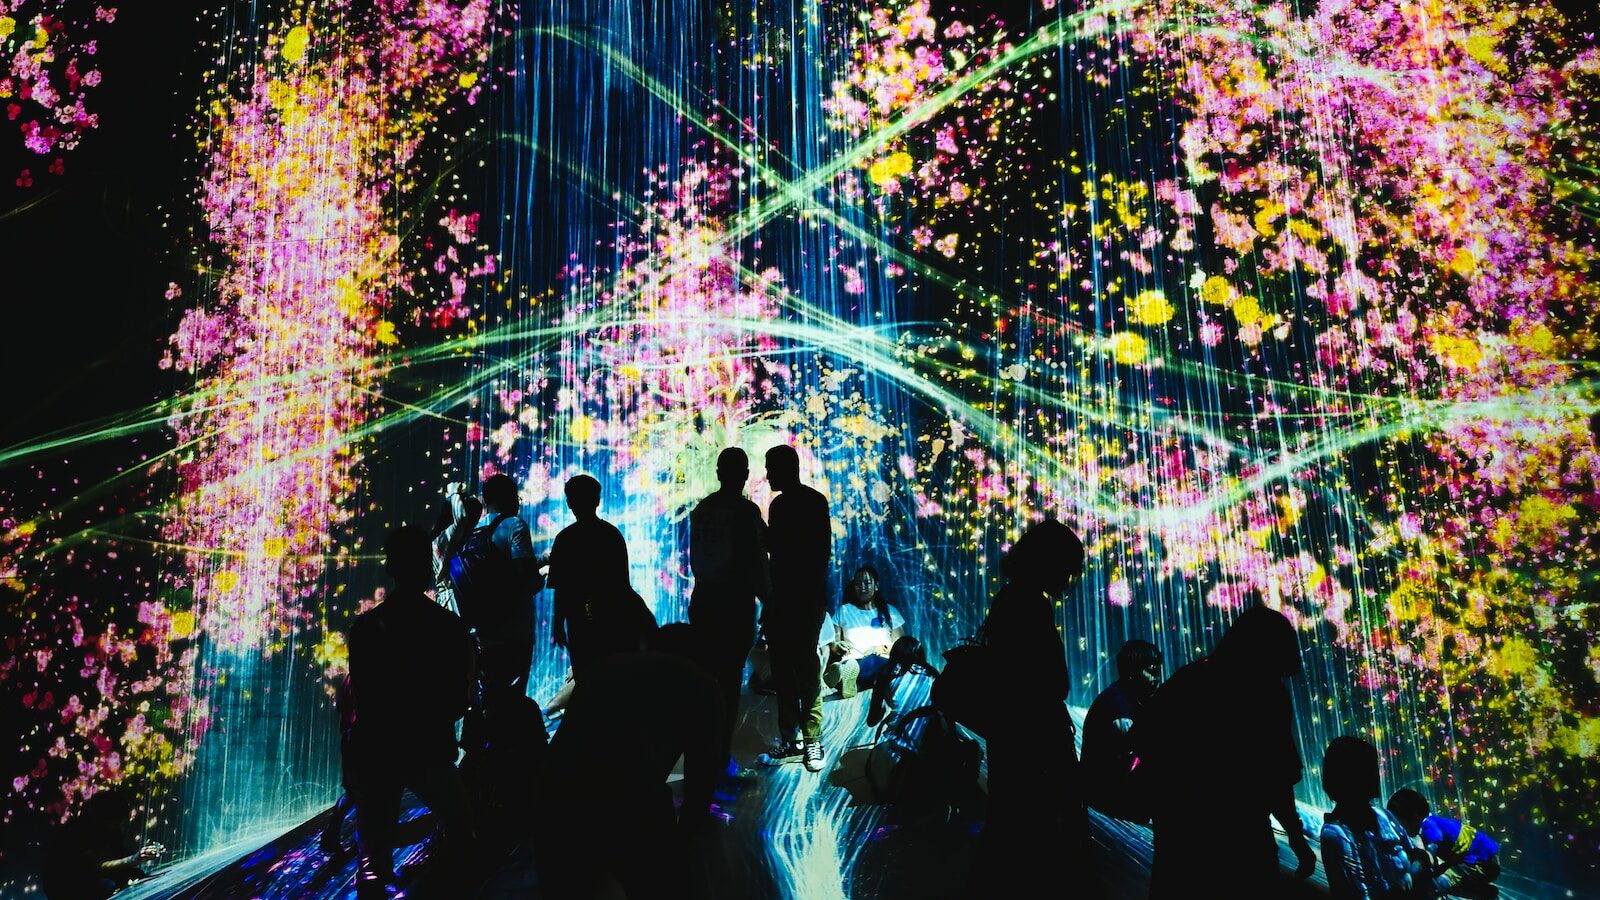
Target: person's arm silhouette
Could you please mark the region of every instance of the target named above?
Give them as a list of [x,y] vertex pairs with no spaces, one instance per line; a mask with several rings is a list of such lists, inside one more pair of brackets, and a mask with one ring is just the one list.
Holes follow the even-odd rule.
[[1306,879],[1314,873],[1317,859],[1304,830],[1295,801],[1293,786],[1285,788],[1282,795],[1274,806],[1272,814],[1284,829],[1291,849],[1296,856],[1297,864],[1294,874],[1295,878]]

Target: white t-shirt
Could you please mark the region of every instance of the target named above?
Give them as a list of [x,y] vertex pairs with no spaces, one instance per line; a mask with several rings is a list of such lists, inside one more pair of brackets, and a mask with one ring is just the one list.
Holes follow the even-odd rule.
[[891,634],[894,629],[904,627],[905,620],[902,614],[892,605],[887,606],[888,614],[887,623],[880,617],[876,605],[863,609],[851,603],[842,603],[835,620],[844,639],[856,649],[858,655],[875,653],[893,643]]

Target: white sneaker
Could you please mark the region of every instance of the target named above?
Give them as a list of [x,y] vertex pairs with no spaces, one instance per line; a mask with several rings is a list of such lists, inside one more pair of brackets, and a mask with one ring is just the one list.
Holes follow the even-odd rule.
[[803,753],[805,766],[808,771],[819,772],[823,770],[825,766],[823,750],[819,740],[807,739],[804,743]]

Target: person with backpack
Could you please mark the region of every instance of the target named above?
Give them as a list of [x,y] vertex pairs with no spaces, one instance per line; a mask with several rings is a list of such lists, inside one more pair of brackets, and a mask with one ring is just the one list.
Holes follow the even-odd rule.
[[723,697],[722,744],[731,761],[732,738],[738,715],[743,672],[755,637],[756,600],[772,597],[765,522],[758,507],[743,495],[749,475],[749,458],[741,448],[727,448],[719,454],[715,471],[721,488],[699,502],[689,516],[690,565],[695,579],[688,610],[689,621],[701,632],[709,650],[710,667]]
[[[715,680],[705,668],[706,648],[695,625],[673,622],[648,635],[640,652],[607,654],[589,661],[577,682],[562,724],[551,740],[540,784],[536,833],[532,844],[540,896],[556,898],[600,897],[607,873],[630,899],[707,896],[707,885],[695,883],[692,851],[712,833],[714,820],[711,809],[718,772],[723,760],[721,715],[723,703]],[[670,778],[681,758],[681,802],[675,810]]]
[[483,482],[483,514],[476,527],[464,537],[451,536],[461,544],[448,557],[450,580],[461,618],[477,636],[479,673],[485,706],[493,705],[499,697],[525,694],[533,655],[534,625],[534,597],[545,584],[539,572],[541,562],[534,552],[529,526],[519,515],[521,503],[515,480],[499,472]]
[[460,615],[460,609],[455,597],[455,589],[451,579],[451,561],[460,551],[468,538],[477,527],[482,517],[483,505],[480,499],[469,494],[464,483],[454,482],[447,485],[445,491],[445,502],[439,511],[432,532],[436,576],[435,599],[442,606]]
[[984,734],[988,759],[988,817],[974,870],[974,895],[983,897],[1020,896],[1059,879],[1063,864],[1072,875],[1076,896],[1096,896],[1100,883],[1090,852],[1088,825],[1074,743],[1074,729],[1066,705],[1070,684],[1063,641],[1055,621],[1057,600],[1084,570],[1084,547],[1072,529],[1053,518],[1031,526],[1002,557],[1000,568],[1006,582],[995,597],[981,630],[988,657],[987,699],[994,712]]
[[1295,627],[1281,611],[1255,604],[1233,620],[1212,654],[1179,669],[1147,702],[1134,728],[1134,745],[1149,784],[1153,823],[1152,898],[1186,898],[1196,896],[1297,896],[1304,890],[1280,875],[1278,846],[1270,822],[1277,819],[1298,862],[1293,877],[1304,880],[1314,872],[1316,858],[1295,805],[1295,786],[1303,776],[1292,701],[1284,680],[1301,672],[1300,652]]
[[654,626],[654,618],[630,586],[628,554],[625,539],[617,528],[597,515],[602,492],[600,482],[588,475],[576,475],[565,484],[566,501],[576,520],[559,533],[552,544],[547,584],[554,593],[553,635],[556,644],[568,650],[576,680],[580,682],[586,663],[613,652],[638,650],[641,641]]
[[1325,791],[1336,806],[1326,815],[1321,834],[1322,858],[1330,892],[1336,900],[1392,900],[1433,897],[1432,885],[1418,871],[1410,851],[1417,849],[1398,818],[1391,811],[1373,805],[1380,792],[1379,756],[1375,747],[1363,739],[1346,736],[1331,741],[1324,755],[1321,778]]

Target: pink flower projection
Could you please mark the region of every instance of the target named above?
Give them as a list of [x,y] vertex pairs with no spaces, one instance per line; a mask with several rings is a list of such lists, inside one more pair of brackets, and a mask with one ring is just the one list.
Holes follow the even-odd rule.
[[98,127],[98,116],[87,101],[103,77],[97,65],[98,36],[117,19],[115,6],[65,3],[58,0],[0,0],[0,89],[0,106],[4,111],[3,128],[16,129],[26,150],[41,158],[37,167],[26,167],[12,178],[17,188],[33,187],[36,179],[64,173],[65,155],[77,147],[86,132]]

